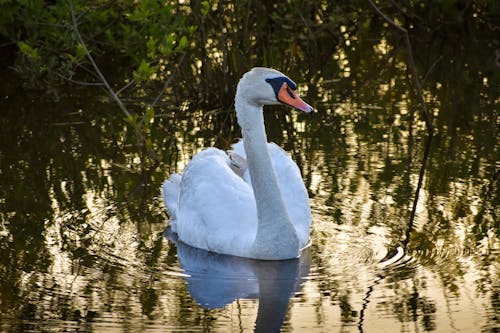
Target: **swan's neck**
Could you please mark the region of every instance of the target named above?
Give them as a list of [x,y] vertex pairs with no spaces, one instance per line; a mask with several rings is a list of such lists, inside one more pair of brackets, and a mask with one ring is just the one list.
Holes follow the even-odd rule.
[[258,259],[282,259],[295,257],[299,255],[299,244],[297,235],[284,204],[269,153],[267,139],[265,131],[263,112],[262,106],[250,103],[237,97],[235,104],[239,123],[241,127],[245,151],[257,208],[258,222],[257,234],[252,248],[253,256]]

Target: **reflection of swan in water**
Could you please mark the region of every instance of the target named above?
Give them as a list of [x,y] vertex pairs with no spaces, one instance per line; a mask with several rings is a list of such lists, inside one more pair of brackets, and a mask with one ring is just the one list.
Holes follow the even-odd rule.
[[191,297],[204,308],[220,308],[240,298],[251,299],[259,299],[258,313],[255,328],[255,332],[274,332],[279,331],[285,317],[290,297],[301,288],[303,282],[309,271],[311,260],[309,248],[304,249],[300,257],[295,259],[275,261],[263,261],[220,254],[195,248],[177,240],[168,227],[165,236],[177,244],[178,255],[181,266],[187,274],[186,280]]

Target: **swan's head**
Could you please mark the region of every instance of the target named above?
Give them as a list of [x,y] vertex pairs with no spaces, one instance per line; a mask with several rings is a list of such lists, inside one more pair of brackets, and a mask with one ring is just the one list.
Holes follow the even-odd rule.
[[282,73],[276,70],[267,68],[257,67],[244,74],[238,85],[237,90],[236,99],[240,98],[245,99],[248,103],[260,105],[278,105],[282,104],[290,106],[307,113],[313,112],[313,108],[302,100],[296,93],[297,85],[290,79]]

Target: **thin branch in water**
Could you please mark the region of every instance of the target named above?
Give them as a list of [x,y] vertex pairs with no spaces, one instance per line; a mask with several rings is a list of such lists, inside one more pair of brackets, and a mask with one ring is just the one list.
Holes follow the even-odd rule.
[[[372,0],[367,0],[376,12],[379,15],[394,28],[399,32],[404,35],[404,38],[407,51],[408,63],[413,83],[416,90],[424,121],[425,121],[428,135],[426,141],[426,143],[418,180],[417,187],[415,191],[412,209],[408,225],[403,242],[403,247],[405,250],[409,242],[411,232],[413,231],[416,208],[418,203],[419,195],[423,182],[432,141],[434,131],[431,118],[427,109],[423,93],[421,84],[418,77],[411,44],[408,32],[406,29],[397,24],[382,12]],[[437,61],[431,67],[428,72],[432,70]]]
[[405,250],[409,242],[411,232],[413,231],[415,215],[419,197],[419,193],[423,183],[423,179],[425,174],[427,162],[429,156],[431,145],[432,140],[432,136],[430,134],[426,140],[424,154],[422,161],[422,164],[420,169],[418,181],[414,199],[411,213],[410,215],[408,227],[405,234],[405,238],[403,241],[403,247]]

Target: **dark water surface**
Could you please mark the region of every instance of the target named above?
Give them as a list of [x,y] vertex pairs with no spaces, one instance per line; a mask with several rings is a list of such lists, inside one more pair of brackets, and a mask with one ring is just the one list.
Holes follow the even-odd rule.
[[259,328],[299,332],[499,332],[498,223],[499,219],[498,74],[487,61],[452,60],[445,54],[424,85],[425,96],[437,127],[410,237],[406,239],[415,190],[417,185],[426,135],[405,74],[397,70],[367,66],[360,77],[340,50],[330,61],[342,70],[334,77],[321,76],[321,70],[295,73],[303,98],[319,110],[310,117],[282,108],[271,108],[265,113],[269,139],[279,144],[297,160],[310,195],[313,214],[311,245],[298,260],[262,262],[208,253],[179,244],[168,232],[168,217],[159,192],[161,182],[170,172],[182,170],[193,154],[210,145],[226,148],[239,137],[233,114],[221,109],[211,110],[186,104],[165,107],[156,115],[149,134],[161,161],[160,168],[147,175],[141,174],[134,139],[113,103],[95,94],[66,97],[57,102],[45,102],[42,95],[2,88],[0,131],[0,330],[6,332],[142,332],[187,331],[244,332]]

